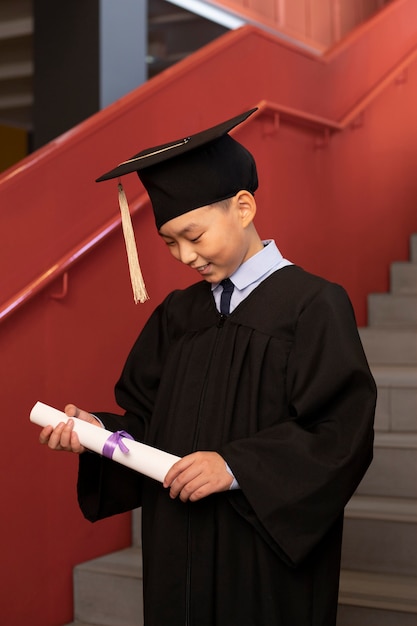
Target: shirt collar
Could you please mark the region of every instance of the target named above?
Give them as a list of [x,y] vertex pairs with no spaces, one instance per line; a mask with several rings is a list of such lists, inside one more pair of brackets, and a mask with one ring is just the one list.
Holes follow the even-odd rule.
[[[262,241],[264,248],[251,257],[241,265],[238,268],[230,277],[235,286],[239,290],[244,289],[254,282],[258,281],[274,267],[280,263],[283,259],[282,255],[276,245],[272,239]],[[220,283],[215,283],[211,285],[212,292],[218,287]]]

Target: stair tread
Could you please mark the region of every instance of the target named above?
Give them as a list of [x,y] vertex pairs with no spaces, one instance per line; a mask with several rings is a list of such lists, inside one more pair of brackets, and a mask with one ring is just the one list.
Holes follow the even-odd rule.
[[369,294],[369,300],[386,301],[399,301],[404,302],[415,301],[417,298],[417,293],[408,293],[386,292],[375,292]]
[[417,449],[417,432],[403,432],[387,431],[389,432],[381,431],[375,431],[374,446],[376,448],[390,448],[413,449]]
[[417,365],[417,333],[416,328],[404,327],[406,328],[384,327],[373,328],[369,327],[361,327],[359,331],[363,346],[369,362],[372,365],[390,365],[413,366]]
[[368,305],[369,327],[391,327],[398,323],[398,327],[403,328],[407,324],[411,327],[416,328],[417,308],[417,293],[376,293],[368,295]]
[[92,624],[90,621],[90,623],[75,621],[77,622],[72,622],[64,626],[102,626],[104,625],[96,624]]
[[406,327],[372,327],[369,326],[360,328],[360,333],[365,335],[375,335],[377,336],[382,334],[387,335],[405,337],[408,335],[411,336],[416,337],[416,330],[414,326]]
[[346,507],[345,514],[345,518],[356,519],[368,519],[388,521],[396,521],[410,523],[417,523],[417,499],[385,496],[379,496],[355,494],[351,499]]
[[76,566],[76,570],[86,572],[105,574],[112,574],[118,576],[122,576],[138,578],[142,578],[142,563],[141,548],[135,546],[111,553],[83,563]]
[[349,604],[357,606],[363,606],[403,611],[417,613],[417,577],[413,576],[398,575],[349,570],[341,570],[339,597],[340,604]]
[[402,261],[393,261],[391,264],[392,267],[400,267],[398,268],[405,267],[412,267],[417,268],[417,262],[416,262],[412,260],[406,260]]
[[410,387],[417,386],[417,366],[413,365],[371,365],[371,370],[377,384],[381,386]]
[[416,280],[417,274],[417,263],[409,261],[404,261],[402,262],[395,262],[391,264],[390,274],[391,278],[390,283],[391,289],[390,293],[401,295],[414,294],[417,294],[417,284]]

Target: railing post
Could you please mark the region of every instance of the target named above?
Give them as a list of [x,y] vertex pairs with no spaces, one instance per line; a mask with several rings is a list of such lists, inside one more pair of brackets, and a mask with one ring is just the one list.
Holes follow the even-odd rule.
[[50,295],[50,297],[56,300],[61,300],[65,298],[68,292],[68,272],[64,272],[62,275],[62,288],[60,293],[54,293]]
[[340,40],[342,36],[341,29],[341,11],[340,0],[331,0],[331,5],[332,27],[332,44]]

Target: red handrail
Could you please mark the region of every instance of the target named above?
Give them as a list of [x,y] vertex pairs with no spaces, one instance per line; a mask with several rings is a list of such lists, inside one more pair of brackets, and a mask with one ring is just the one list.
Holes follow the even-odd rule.
[[322,130],[334,132],[343,130],[353,123],[358,116],[383,92],[386,87],[403,75],[408,67],[417,59],[417,45],[410,53],[378,82],[354,107],[345,114],[339,122],[336,122],[323,117],[306,113],[297,109],[266,101],[262,101],[259,105],[259,110],[265,112],[270,111],[276,113],[281,120],[290,121],[301,126],[307,126],[318,131]]
[[[97,246],[105,241],[119,226],[121,221],[120,216],[116,216],[61,258],[45,271],[27,285],[0,307],[0,323],[7,318],[66,272],[76,263],[87,255]],[[279,119],[292,122],[302,126],[308,126],[313,130],[327,134],[342,129],[341,125],[330,120],[288,107],[262,100],[258,105],[258,110],[252,119],[262,114],[269,113],[274,114],[274,127],[276,128]],[[132,215],[138,213],[149,201],[147,194],[143,194],[129,202]]]
[[[360,114],[387,86],[404,73],[405,69],[417,58],[417,46],[408,55],[362,98],[358,104],[353,108],[338,122],[319,116],[310,114],[300,110],[264,100],[258,103],[258,111],[252,119],[258,115],[273,113],[273,128],[277,130],[281,121],[309,128],[315,132],[322,133],[325,142],[330,134],[344,129],[350,125]],[[120,217],[118,216],[109,221],[102,227],[60,259],[38,277],[32,281],[0,307],[0,323],[66,272],[77,262],[105,240],[120,224]],[[135,214],[150,201],[145,193],[130,202],[132,214]],[[48,145],[48,149],[52,154],[54,146],[60,143],[60,139]],[[12,170],[14,176],[17,170]]]
[[[66,273],[72,267],[111,235],[120,225],[121,221],[120,215],[108,221],[104,226],[103,226],[77,246],[62,257],[55,263],[8,300],[0,309],[0,323],[38,294],[58,278]],[[132,215],[137,214],[149,201],[148,195],[144,193],[130,202],[130,206]]]

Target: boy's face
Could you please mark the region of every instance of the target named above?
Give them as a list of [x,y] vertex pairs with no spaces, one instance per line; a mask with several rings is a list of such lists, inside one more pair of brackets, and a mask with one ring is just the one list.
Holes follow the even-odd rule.
[[198,272],[203,279],[210,283],[216,283],[229,276],[246,260],[260,249],[252,224],[253,216],[242,198],[246,198],[246,193],[238,193],[231,201],[230,205],[226,208],[217,205],[205,206],[188,212],[164,224],[159,232],[174,257]]

